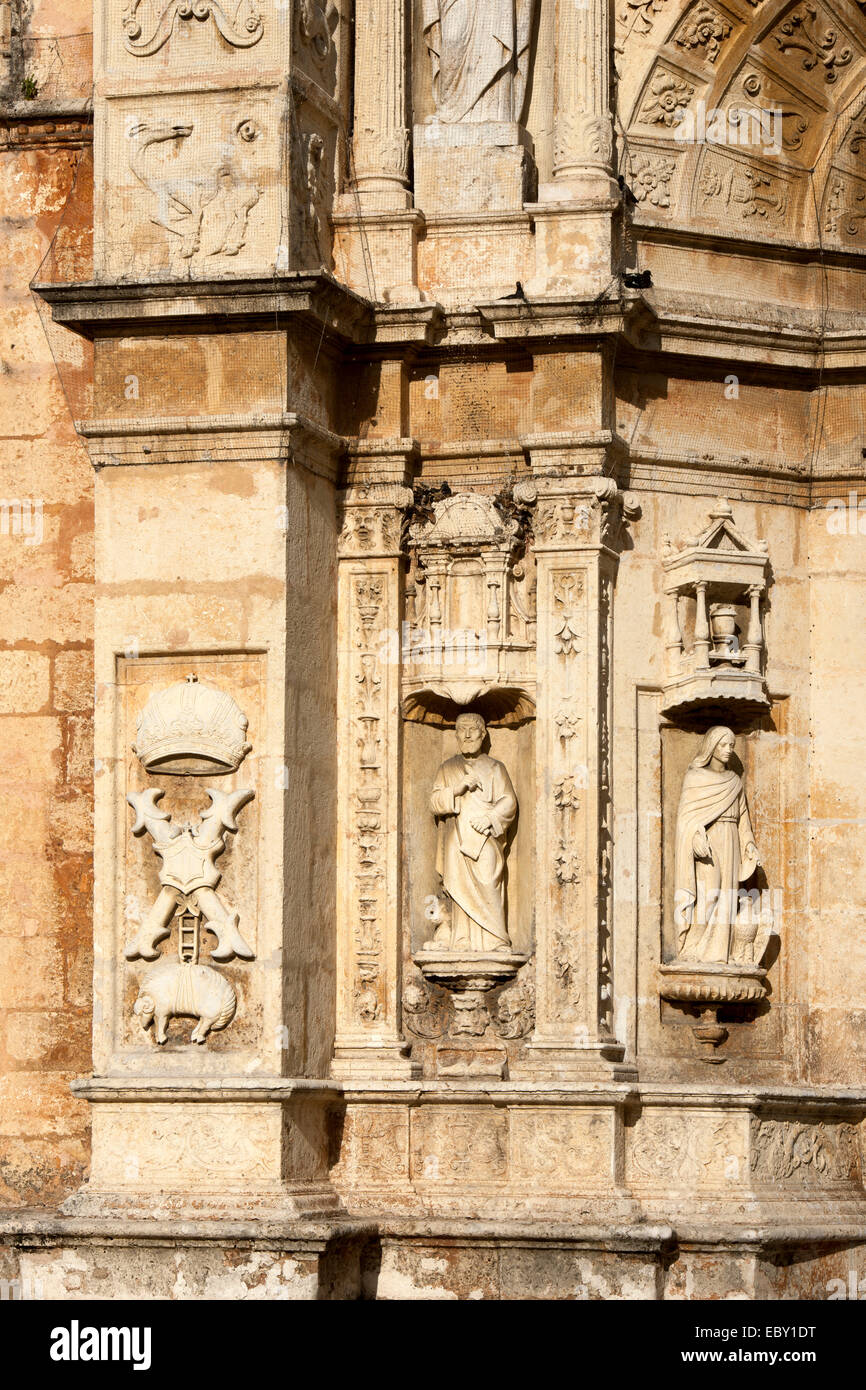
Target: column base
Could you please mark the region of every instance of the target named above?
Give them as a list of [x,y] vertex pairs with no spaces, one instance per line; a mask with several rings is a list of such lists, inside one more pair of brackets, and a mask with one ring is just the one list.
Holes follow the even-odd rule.
[[334,1080],[352,1082],[370,1080],[386,1081],[391,1080],[411,1080],[421,1076],[421,1066],[405,1054],[407,1044],[396,1044],[392,1046],[380,1045],[374,1047],[349,1044],[337,1044],[331,1064],[331,1074]]
[[65,1215],[102,1219],[132,1213],[157,1219],[304,1219],[341,1212],[339,1197],[329,1180],[329,1108],[339,1100],[340,1091],[329,1082],[302,1079],[188,1078],[110,1077],[73,1083],[73,1092],[92,1103],[92,1160],[89,1181],[63,1204]]
[[628,1083],[638,1081],[638,1072],[635,1065],[624,1061],[624,1046],[614,1041],[596,1041],[584,1044],[576,1044],[558,1039],[548,1040],[531,1040],[527,1043],[522,1060],[510,1070],[514,1079],[540,1080],[547,1079],[565,1079]]
[[525,287],[528,297],[572,294],[578,297],[595,296],[609,290],[618,273],[613,220],[619,208],[619,190],[614,183],[615,199],[610,191],[607,176],[601,185],[587,188],[581,197],[568,198],[566,190],[554,184],[541,189],[538,201],[526,207],[535,228],[536,252],[535,274]]
[[424,224],[423,216],[413,208],[383,207],[377,197],[360,191],[342,195],[336,201],[332,219],[335,235],[335,262],[339,275],[353,290],[373,300],[399,304],[419,303],[423,298],[417,284],[417,241]]

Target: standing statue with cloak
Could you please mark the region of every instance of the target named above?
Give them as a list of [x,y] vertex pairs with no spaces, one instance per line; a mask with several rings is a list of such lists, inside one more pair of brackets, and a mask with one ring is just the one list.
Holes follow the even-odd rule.
[[485,952],[510,949],[511,943],[506,924],[505,863],[505,836],[517,813],[517,801],[509,775],[503,763],[482,752],[486,732],[485,722],[479,714],[465,713],[457,717],[455,728],[459,753],[445,761],[438,769],[430,801],[431,811],[439,822],[437,868],[444,890],[451,902],[450,933],[446,925],[439,928],[431,945],[457,951]]
[[698,756],[691,762],[683,781],[677,817],[674,898],[680,960],[728,963],[737,953],[736,933],[741,884],[750,878],[760,863],[751,824],[742,778],[727,766],[734,750],[734,733],[724,726],[716,726],[707,731]]
[[437,119],[445,123],[501,121],[520,121],[526,93],[531,34],[536,0],[422,0],[422,26],[433,69],[433,93]]

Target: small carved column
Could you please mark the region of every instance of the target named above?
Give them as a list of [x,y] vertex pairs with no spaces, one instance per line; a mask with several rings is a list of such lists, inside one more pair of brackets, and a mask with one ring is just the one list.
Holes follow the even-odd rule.
[[563,479],[540,477],[535,532],[538,592],[538,637],[536,911],[536,1025],[522,1070],[529,1075],[605,1077],[632,1074],[620,1065],[625,1048],[614,1038],[612,1012],[612,814],[610,769],[612,593],[618,558],[616,547],[625,506],[613,480],[607,478]]
[[401,531],[404,509],[412,500],[411,490],[399,484],[375,484],[343,493],[343,511],[339,553],[338,680],[339,758],[338,785],[338,873],[337,1025],[332,1074],[347,1079],[367,1076],[396,1077],[412,1074],[400,1025],[400,896],[399,828],[401,732],[399,651],[403,598]]
[[707,667],[709,663],[710,633],[707,600],[707,582],[699,582],[696,586],[696,612],[694,638],[697,665],[701,667]]
[[754,585],[749,588],[750,608],[749,622],[745,647],[746,659],[746,671],[755,674],[760,674],[761,668],[763,639],[760,606],[762,591],[761,586]]
[[610,104],[610,8],[606,0],[557,0],[557,31],[555,85],[554,183],[563,187],[566,197],[573,187],[596,183],[604,192],[608,188],[613,168],[613,134]]

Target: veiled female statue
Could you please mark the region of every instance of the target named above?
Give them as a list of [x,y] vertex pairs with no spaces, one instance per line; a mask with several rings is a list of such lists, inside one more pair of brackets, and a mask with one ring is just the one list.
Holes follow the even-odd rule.
[[500,121],[520,121],[524,103],[535,0],[422,0],[422,25],[433,68],[433,92],[437,118],[446,123]]
[[728,766],[736,742],[731,729],[717,725],[707,732],[698,756],[691,762],[683,781],[677,817],[674,898],[680,960],[728,963],[737,953],[734,939],[740,896],[740,885],[750,878],[759,864],[742,778]]

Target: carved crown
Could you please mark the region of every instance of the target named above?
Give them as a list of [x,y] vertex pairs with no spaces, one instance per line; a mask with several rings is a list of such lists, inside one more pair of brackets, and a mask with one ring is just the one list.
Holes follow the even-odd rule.
[[245,738],[249,721],[232,696],[226,692],[199,683],[196,675],[189,675],[186,680],[175,683],[155,693],[146,704],[137,722],[137,742],[132,748],[147,771],[182,775],[223,774],[235,771],[252,746]]

